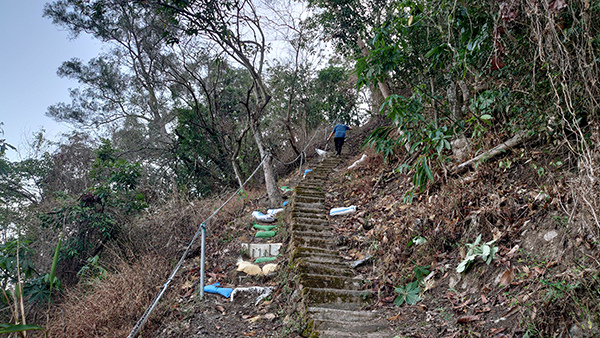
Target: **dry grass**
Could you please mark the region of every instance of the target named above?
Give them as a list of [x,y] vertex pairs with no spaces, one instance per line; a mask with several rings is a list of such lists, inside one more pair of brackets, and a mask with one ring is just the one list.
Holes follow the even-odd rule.
[[[153,256],[145,256],[132,265],[121,263],[117,271],[109,274],[106,279],[94,281],[87,286],[72,289],[67,291],[63,302],[53,309],[52,317],[48,325],[52,337],[124,337],[128,335],[133,326],[143,314],[146,308],[150,305],[167,276],[169,272],[169,265],[165,258]],[[152,315],[145,327],[149,328],[153,317],[161,316],[165,303],[159,305]]]

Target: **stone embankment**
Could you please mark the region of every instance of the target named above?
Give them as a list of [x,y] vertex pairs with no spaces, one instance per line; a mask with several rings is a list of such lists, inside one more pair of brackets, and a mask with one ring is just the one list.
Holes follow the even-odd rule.
[[337,250],[333,233],[329,225],[328,214],[324,204],[325,199],[324,186],[328,176],[340,162],[339,158],[327,157],[297,185],[292,203],[289,222],[291,239],[288,249],[291,265],[297,273],[300,286],[300,309],[307,325],[303,332],[305,337],[394,337],[387,322],[379,316],[377,312],[362,310],[373,297],[373,290],[363,290],[360,279],[354,278],[354,272],[340,256]]

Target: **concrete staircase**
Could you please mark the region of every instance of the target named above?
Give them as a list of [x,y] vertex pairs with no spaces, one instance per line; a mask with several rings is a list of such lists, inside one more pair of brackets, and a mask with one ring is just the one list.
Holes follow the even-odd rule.
[[328,221],[328,210],[325,210],[324,202],[325,198],[324,187],[327,177],[341,161],[335,157],[327,157],[297,185],[291,204],[291,210],[289,222],[291,238],[288,249],[291,265],[298,275],[301,288],[300,308],[305,319],[308,324],[302,334],[306,337],[395,337],[388,324],[375,312],[361,310],[373,297],[373,291],[361,289],[361,280],[353,278],[354,272],[337,252],[333,234]]

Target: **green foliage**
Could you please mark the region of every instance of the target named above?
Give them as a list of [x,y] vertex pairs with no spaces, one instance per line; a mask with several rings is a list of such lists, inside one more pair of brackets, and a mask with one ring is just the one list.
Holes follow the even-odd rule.
[[395,288],[395,292],[399,294],[394,300],[394,302],[398,307],[405,303],[409,305],[414,305],[419,302],[422,298],[420,296],[421,289],[419,285],[419,281],[414,281],[409,283],[402,287],[402,286]]
[[97,280],[105,279],[107,275],[107,270],[99,264],[99,255],[97,255],[87,259],[87,264],[78,271],[77,275],[80,279],[84,280],[88,283]]
[[493,246],[494,240],[484,243],[480,243],[482,235],[479,235],[473,243],[468,243],[465,245],[469,248],[464,259],[458,266],[456,270],[460,273],[464,272],[473,261],[478,257],[480,257],[489,265],[494,258],[499,249],[497,246]]
[[419,92],[409,99],[399,95],[392,95],[386,99],[381,111],[388,110],[387,118],[391,121],[391,126],[377,128],[367,139],[364,143],[374,148],[376,152],[381,153],[386,157],[390,157],[399,147],[409,146],[409,153],[417,152],[420,154],[414,163],[404,163],[396,170],[400,171],[407,167],[414,170],[413,183],[420,191],[424,189],[429,181],[435,181],[431,168],[431,161],[444,160],[444,151],[450,149],[450,140],[453,134],[452,129],[445,126],[437,126],[436,121],[429,121],[423,109],[423,93]]
[[[35,252],[29,247],[30,241],[16,240],[15,238],[6,240],[3,244],[0,245],[0,282],[5,289],[9,285],[17,283],[17,273],[21,273],[22,278],[28,279],[35,275],[35,269],[33,265],[32,258]],[[17,266],[17,251],[19,256],[19,266]]]
[[25,325],[19,324],[15,325],[7,323],[0,323],[0,334],[10,333],[23,332],[33,330],[40,330],[44,331],[44,329],[43,328],[36,325]]
[[51,274],[43,274],[45,275],[29,280],[23,287],[23,296],[28,297],[28,301],[34,303],[38,303],[38,305],[42,305],[47,303],[51,301],[51,297],[52,289],[62,289],[62,284],[56,276],[51,279]]
[[130,163],[123,159],[118,158],[117,152],[108,141],[104,140],[97,151],[96,156],[89,173],[92,184],[85,192],[78,196],[70,196],[66,194],[59,194],[57,199],[58,205],[53,211],[39,215],[43,226],[65,231],[65,243],[60,253],[60,260],[74,260],[84,263],[91,253],[97,251],[106,243],[117,239],[122,227],[126,222],[127,218],[148,207],[144,194],[138,190],[138,183],[142,173],[140,163]]

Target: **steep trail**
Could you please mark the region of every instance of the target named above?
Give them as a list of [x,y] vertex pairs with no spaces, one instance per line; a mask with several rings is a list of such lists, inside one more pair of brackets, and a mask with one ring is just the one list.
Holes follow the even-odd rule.
[[289,223],[291,237],[288,249],[291,264],[299,278],[301,299],[300,308],[307,325],[302,334],[307,337],[388,337],[394,336],[387,322],[376,312],[361,310],[373,296],[373,290],[362,290],[360,279],[354,278],[354,273],[347,263],[340,257],[333,239],[333,233],[328,222],[328,213],[324,206],[325,196],[323,188],[326,183],[328,174],[342,162],[337,157],[327,157],[296,186],[295,193],[292,201]]

